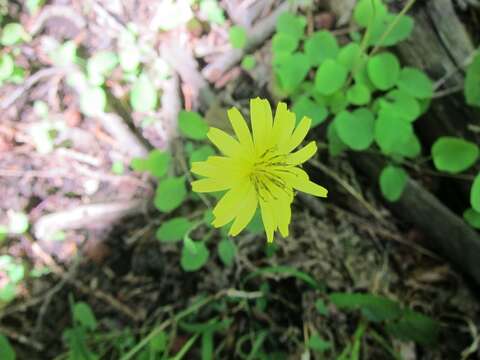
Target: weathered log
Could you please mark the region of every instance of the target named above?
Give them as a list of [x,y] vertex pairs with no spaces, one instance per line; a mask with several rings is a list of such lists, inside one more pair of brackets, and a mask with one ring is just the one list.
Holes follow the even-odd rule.
[[[461,89],[464,79],[464,68],[474,49],[472,42],[464,26],[456,14],[452,0],[427,0],[416,5],[409,14],[415,19],[415,28],[410,39],[398,45],[395,49],[401,59],[403,64],[423,69],[436,81],[440,80],[443,87],[447,89]],[[413,224],[428,236],[431,247],[435,249],[453,264],[480,284],[480,236],[459,217],[419,183],[410,179],[400,200],[390,206],[401,219]],[[466,137],[474,141],[480,142],[478,135],[468,131],[468,124],[474,120],[474,110],[466,106],[462,91],[452,95],[433,100],[429,112],[415,123],[417,132],[426,150],[440,136],[450,135]],[[376,183],[380,172],[384,164],[381,160],[368,155],[352,154],[352,162]],[[350,4],[352,0],[329,0],[336,2],[332,9],[341,8],[340,3]]]
[[[405,221],[413,224],[427,235],[427,245],[435,250],[447,259],[464,273],[472,277],[476,283],[480,285],[480,236],[459,217],[443,204],[419,183],[413,179],[409,179],[401,198],[396,202],[390,205],[392,210]],[[376,183],[384,164],[382,160],[371,155],[357,153],[352,155],[352,161],[364,170],[374,184]]]

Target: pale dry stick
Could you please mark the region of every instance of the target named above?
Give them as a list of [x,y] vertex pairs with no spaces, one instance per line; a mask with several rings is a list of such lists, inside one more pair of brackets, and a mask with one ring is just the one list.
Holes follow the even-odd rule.
[[73,24],[78,28],[81,29],[86,26],[86,22],[84,18],[74,10],[71,6],[53,5],[48,5],[43,7],[40,14],[32,25],[29,30],[31,36],[34,36],[40,32],[49,18],[56,17],[65,18]]
[[366,210],[372,214],[376,219],[383,222],[385,218],[369,203],[364,199],[362,195],[355,190],[352,186],[345,181],[337,174],[333,171],[319,162],[315,160],[311,160],[310,163],[313,167],[317,168],[340,184],[345,190],[364,206]]
[[283,13],[289,10],[290,5],[290,1],[285,1],[273,11],[270,15],[253,26],[248,33],[248,40],[244,50],[237,49],[233,49],[221,56],[213,62],[206,66],[202,71],[202,73],[207,80],[211,82],[214,82],[221,78],[225,72],[229,70],[241,61],[245,53],[251,52],[265,42],[273,33],[275,29],[277,18]]
[[38,71],[29,77],[23,84],[18,87],[7,96],[0,103],[0,109],[5,110],[15,103],[21,96],[38,82],[46,78],[63,73],[65,70],[55,67],[51,67],[49,68],[45,68]]
[[48,239],[51,235],[60,230],[81,228],[99,222],[100,219],[113,221],[121,218],[143,212],[147,203],[147,199],[132,199],[134,200],[117,201],[106,203],[102,203],[81,205],[71,209],[61,211],[43,216],[36,221],[33,228],[35,235],[38,239]]

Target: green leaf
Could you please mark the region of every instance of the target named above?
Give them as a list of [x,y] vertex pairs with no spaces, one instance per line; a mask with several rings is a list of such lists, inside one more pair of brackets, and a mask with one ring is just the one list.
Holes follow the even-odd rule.
[[376,322],[391,320],[399,317],[402,313],[402,309],[398,303],[387,298],[368,294],[344,293],[332,293],[329,297],[333,304],[335,304],[339,309],[354,310],[361,310],[363,315],[371,321]]
[[137,46],[130,44],[123,47],[119,49],[119,63],[124,72],[131,73],[135,72],[139,65],[141,61],[141,53]]
[[470,197],[470,202],[472,207],[475,211],[480,212],[480,173],[478,173],[474,180],[471,188]]
[[478,212],[471,208],[469,208],[463,213],[463,217],[466,222],[471,226],[476,229],[480,229],[480,212]]
[[7,237],[8,233],[8,228],[4,225],[0,225],[0,247],[2,243]]
[[204,161],[208,159],[208,157],[215,155],[215,151],[213,147],[209,145],[203,145],[193,151],[190,155],[190,165],[194,162]]
[[7,284],[2,287],[0,287],[0,305],[3,301],[3,303],[8,303],[15,299],[17,292],[16,286],[13,282],[8,282]]
[[406,140],[402,142],[396,150],[396,154],[409,158],[414,158],[420,155],[421,151],[421,146],[420,141],[419,141],[417,136],[412,132],[411,136],[409,136]]
[[315,308],[319,314],[324,315],[328,315],[328,309],[323,299],[318,299],[315,303]]
[[305,116],[309,117],[312,121],[311,128],[315,127],[324,122],[328,114],[326,107],[319,105],[314,102],[307,96],[302,96],[295,101],[292,107],[292,109],[296,116],[297,121],[301,120]]
[[373,141],[374,135],[374,126],[375,122],[374,115],[367,108],[361,108],[356,110],[352,113],[348,111],[343,111],[338,114],[337,115],[334,120],[336,131],[341,141],[352,149],[358,151],[367,149]]
[[303,37],[306,24],[306,19],[302,16],[296,16],[288,12],[280,14],[277,20],[276,29],[278,33],[285,33],[297,39],[299,39]]
[[364,105],[368,104],[371,100],[371,96],[370,89],[365,85],[361,83],[357,83],[348,89],[347,94],[347,99],[351,104],[358,105]]
[[373,84],[379,89],[384,91],[394,86],[398,80],[400,72],[400,64],[397,58],[394,54],[388,52],[384,52],[370,58],[367,65],[367,69],[369,77]]
[[77,47],[76,43],[72,40],[65,42],[49,52],[49,55],[55,65],[62,67],[70,66],[74,64],[77,58]]
[[28,36],[24,29],[22,25],[18,23],[9,23],[3,27],[2,36],[1,34],[0,43],[5,46],[11,46],[16,44],[28,38]]
[[413,128],[411,124],[398,117],[391,116],[385,116],[384,114],[380,114],[375,124],[374,137],[382,152],[387,155],[396,154],[402,152],[405,142],[406,144],[413,135]]
[[299,42],[298,38],[292,36],[286,33],[278,33],[273,36],[272,41],[272,50],[275,55],[282,54],[291,54],[297,49]]
[[244,48],[247,42],[247,34],[246,30],[242,27],[237,25],[230,27],[229,33],[229,37],[230,43],[231,43],[233,48],[241,49]]
[[104,77],[110,74],[115,67],[116,67],[118,63],[118,59],[115,53],[108,51],[100,51],[93,55],[87,62],[87,71],[90,83],[94,85],[102,85],[104,82]]
[[202,117],[197,113],[192,111],[188,111],[182,110],[179,114],[179,128],[181,133],[188,138],[196,140],[202,140],[206,139],[208,130],[208,125]]
[[203,265],[205,265],[208,260],[209,256],[209,251],[203,242],[193,242],[194,246],[193,248],[190,246],[183,246],[182,250],[181,259],[181,266],[183,270],[187,272],[191,272],[199,270]]
[[332,345],[330,342],[325,340],[321,338],[318,334],[314,333],[308,340],[308,347],[313,350],[316,351],[320,352],[324,352],[330,349],[331,349]]
[[171,177],[163,180],[159,182],[156,191],[154,202],[155,207],[162,212],[169,212],[175,209],[182,204],[186,197],[187,193],[184,177]]
[[339,46],[337,41],[335,37],[328,31],[318,31],[311,35],[305,42],[304,49],[305,47],[305,52],[309,59],[312,65],[319,65],[328,59],[335,59],[339,52]]
[[395,114],[409,122],[413,122],[420,116],[421,112],[421,108],[419,102],[413,97],[404,91],[396,89],[386,94],[385,97],[380,99],[379,103],[380,111],[385,111],[391,114]]
[[341,48],[338,55],[337,61],[341,64],[348,70],[352,70],[360,60],[362,52],[361,48],[359,44],[354,42],[351,42]]
[[5,360],[14,360],[16,359],[16,355],[14,350],[10,344],[8,340],[4,335],[0,334],[0,359]]
[[24,233],[28,230],[29,226],[29,221],[28,217],[25,213],[21,212],[13,212],[13,211],[8,214],[9,219],[9,223],[8,228],[9,228],[9,232],[15,234],[20,234]]
[[147,112],[155,110],[157,105],[157,91],[155,87],[148,76],[144,73],[138,77],[131,90],[130,97],[130,103],[134,111]]
[[226,266],[230,266],[232,265],[235,258],[236,251],[236,247],[234,242],[229,238],[228,237],[223,239],[218,243],[218,254],[221,260]]
[[151,151],[146,159],[140,158],[134,158],[131,162],[131,166],[134,171],[148,171],[154,176],[158,178],[165,176],[169,167],[171,159],[171,155],[167,152],[156,149]]
[[281,63],[277,65],[276,71],[279,79],[281,89],[289,94],[295,91],[303,81],[308,73],[310,68],[310,64],[308,58],[304,54],[300,53],[295,53],[290,56],[286,57]]
[[262,221],[260,211],[257,210],[249,224],[247,225],[246,229],[253,234],[259,234],[263,232],[264,230],[263,222]]
[[5,80],[6,80],[13,74],[14,68],[14,62],[11,56],[10,55],[5,53],[0,58],[0,83]]
[[164,352],[167,346],[168,339],[166,334],[165,331],[160,331],[154,337],[153,336],[149,342],[149,348],[151,352],[155,354]]
[[156,233],[156,238],[162,242],[176,242],[182,240],[187,233],[192,227],[192,223],[188,219],[184,217],[178,217],[169,220],[163,223],[158,229]]
[[377,19],[383,18],[387,13],[387,9],[382,0],[360,0],[355,7],[353,17],[357,24],[363,27],[367,27]]
[[438,322],[427,316],[411,310],[406,310],[399,320],[387,323],[385,327],[386,331],[391,335],[402,340],[413,341],[425,346],[430,346],[436,343],[439,335],[440,325]]
[[397,85],[400,90],[404,91],[410,95],[416,98],[421,99],[432,98],[434,90],[433,84],[426,74],[418,69],[410,67],[406,67],[401,70]]
[[332,156],[337,156],[342,153],[342,152],[348,148],[341,140],[336,129],[335,123],[331,122],[328,126],[327,131],[327,137],[328,141],[329,153]]
[[81,325],[88,329],[94,331],[97,327],[97,322],[94,314],[91,308],[87,303],[83,302],[77,302],[74,306],[73,311],[73,315],[74,321],[78,322]]
[[451,137],[440,137],[434,143],[431,151],[435,167],[439,170],[454,174],[464,171],[471,167],[477,160],[479,156],[479,147],[474,143],[465,140],[461,138]]
[[241,65],[244,70],[251,70],[255,67],[256,63],[256,60],[254,56],[252,55],[246,55],[242,60]]
[[225,21],[225,17],[222,9],[219,5],[217,0],[202,0],[200,3],[200,8],[201,12],[207,15],[208,20],[212,23],[218,24],[220,25],[224,23]]
[[390,165],[388,165],[381,171],[379,182],[381,191],[383,195],[388,201],[393,202],[399,200],[406,186],[408,178],[408,175],[403,168],[398,167]]
[[80,108],[83,114],[87,116],[94,117],[100,115],[104,113],[107,101],[105,91],[100,87],[89,87],[83,91],[80,95]]
[[124,174],[125,168],[123,162],[119,160],[112,162],[112,166],[111,169],[112,173],[117,174],[115,175],[120,175]]
[[323,95],[331,95],[341,89],[345,83],[347,79],[348,74],[347,70],[344,66],[333,60],[327,58],[320,66],[317,71],[315,78],[315,90],[319,93]]
[[467,68],[464,86],[464,91],[467,104],[474,106],[480,107],[480,52],[474,58],[471,64]]
[[[371,28],[369,43],[370,45],[374,45],[386,47],[395,45],[409,37],[413,31],[414,25],[414,21],[409,15],[401,15],[394,27],[390,30],[389,29],[392,23],[396,21],[397,14],[386,14],[386,15],[378,19],[372,24]],[[384,34],[388,31],[391,31],[385,36]]]

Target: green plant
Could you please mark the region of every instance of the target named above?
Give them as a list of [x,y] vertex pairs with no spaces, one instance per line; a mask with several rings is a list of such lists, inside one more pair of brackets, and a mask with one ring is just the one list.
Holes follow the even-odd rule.
[[[272,39],[274,87],[278,97],[290,97],[297,118],[307,115],[313,119],[313,125],[320,125],[328,119],[327,132],[328,147],[331,155],[336,156],[347,150],[354,151],[378,151],[389,160],[379,178],[380,191],[388,201],[399,201],[408,181],[408,174],[402,167],[407,164],[415,163],[423,150],[413,125],[427,110],[434,93],[434,84],[422,70],[403,66],[395,54],[385,48],[395,45],[409,37],[414,27],[414,20],[405,14],[415,1],[410,0],[399,14],[390,13],[382,0],[359,0],[354,10],[353,19],[360,31],[350,33],[350,41],[341,47],[332,32],[321,30],[305,36],[306,18],[285,12],[278,18],[276,32]],[[439,171],[454,174],[468,170],[478,162],[479,146],[462,138],[442,137],[435,141],[431,151],[434,166]],[[476,53],[468,68],[465,84],[465,95],[467,103],[473,106],[480,106],[480,88],[479,84],[480,54]],[[477,175],[471,189],[471,208],[466,210],[465,219],[476,228],[480,220],[480,182]]]

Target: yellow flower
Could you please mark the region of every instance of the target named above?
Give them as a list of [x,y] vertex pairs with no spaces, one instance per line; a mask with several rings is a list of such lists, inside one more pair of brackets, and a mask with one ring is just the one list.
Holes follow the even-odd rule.
[[232,107],[227,113],[236,136],[236,139],[218,128],[210,128],[207,136],[224,156],[211,156],[205,161],[193,163],[190,171],[205,178],[192,182],[193,192],[211,192],[226,191],[213,210],[214,220],[212,224],[216,227],[221,227],[233,221],[228,235],[236,236],[248,225],[259,205],[268,242],[273,242],[274,232],[278,229],[283,237],[288,236],[288,227],[291,220],[291,206],[294,196],[294,189],[321,197],[327,197],[327,189],[310,181],[307,173],[298,167],[313,156],[317,150],[315,142],[311,142],[300,150],[293,152],[306,136],[311,124],[311,119],[304,117],[295,129],[295,114],[288,110],[285,103],[278,103],[274,119],[269,101],[258,98],[250,100],[251,131],[238,109]]

